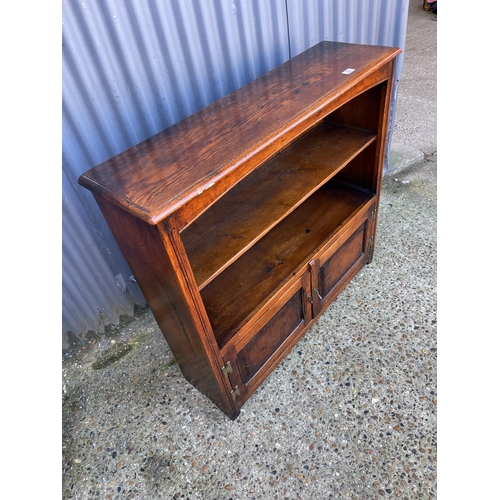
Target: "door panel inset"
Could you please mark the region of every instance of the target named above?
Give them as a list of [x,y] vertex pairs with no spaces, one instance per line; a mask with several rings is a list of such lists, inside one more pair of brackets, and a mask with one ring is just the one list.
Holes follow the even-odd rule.
[[345,274],[364,254],[364,244],[366,228],[366,220],[349,238],[339,249],[335,254],[331,257],[321,266],[319,274],[318,290],[322,297],[325,297],[335,286]]
[[246,384],[250,381],[257,372],[276,350],[288,337],[304,320],[302,313],[302,290],[298,289],[292,297],[264,327],[257,333],[253,337],[238,354],[237,362],[241,373],[242,381]]

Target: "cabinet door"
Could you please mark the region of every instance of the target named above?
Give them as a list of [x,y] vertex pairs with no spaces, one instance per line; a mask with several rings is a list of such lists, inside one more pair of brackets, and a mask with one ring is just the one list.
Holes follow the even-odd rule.
[[289,288],[273,303],[269,304],[265,311],[249,329],[244,335],[240,335],[227,349],[223,356],[225,365],[225,372],[229,378],[233,388],[232,397],[240,407],[289,351],[298,339],[305,331],[312,317],[312,311],[310,291],[310,273],[306,272],[291,284]]
[[375,205],[373,204],[351,222],[348,229],[318,256],[311,265],[311,286],[313,302],[313,317],[317,316],[326,307],[331,303],[365,264],[370,261],[373,248],[374,225],[375,215]]

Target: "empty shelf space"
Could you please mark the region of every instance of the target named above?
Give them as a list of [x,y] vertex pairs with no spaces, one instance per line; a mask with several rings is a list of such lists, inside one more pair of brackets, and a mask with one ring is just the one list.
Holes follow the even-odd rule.
[[252,316],[256,314],[274,294],[280,289],[327,243],[333,241],[336,232],[342,226],[374,197],[371,193],[332,181],[321,188],[269,232],[250,249],[228,267],[201,291],[202,297],[218,343],[220,347],[226,344]]
[[198,285],[200,289],[204,287],[257,241],[290,213],[317,189],[325,183],[377,138],[376,134],[362,130],[323,122],[244,179],[220,199],[181,233],[182,238]]

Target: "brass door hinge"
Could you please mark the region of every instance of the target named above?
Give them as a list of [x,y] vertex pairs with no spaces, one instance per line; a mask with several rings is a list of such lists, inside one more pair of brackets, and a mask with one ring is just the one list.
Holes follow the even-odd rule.
[[372,250],[373,244],[373,237],[369,239],[367,247],[367,253],[370,254]]
[[372,222],[375,222],[376,216],[376,210],[375,208],[371,215],[371,218]]
[[236,385],[232,391],[230,393],[233,400],[236,401],[236,397],[241,395],[239,394],[241,394],[238,386]]
[[233,372],[233,370],[230,362],[229,360],[223,368],[222,366],[222,371],[224,376],[227,378],[229,377],[229,374]]

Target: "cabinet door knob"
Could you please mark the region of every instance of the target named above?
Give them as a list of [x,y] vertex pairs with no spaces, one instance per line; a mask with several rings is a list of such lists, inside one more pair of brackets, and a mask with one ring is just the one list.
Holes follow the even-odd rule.
[[323,298],[320,294],[317,288],[314,288],[314,292],[316,293],[320,300],[323,300]]

